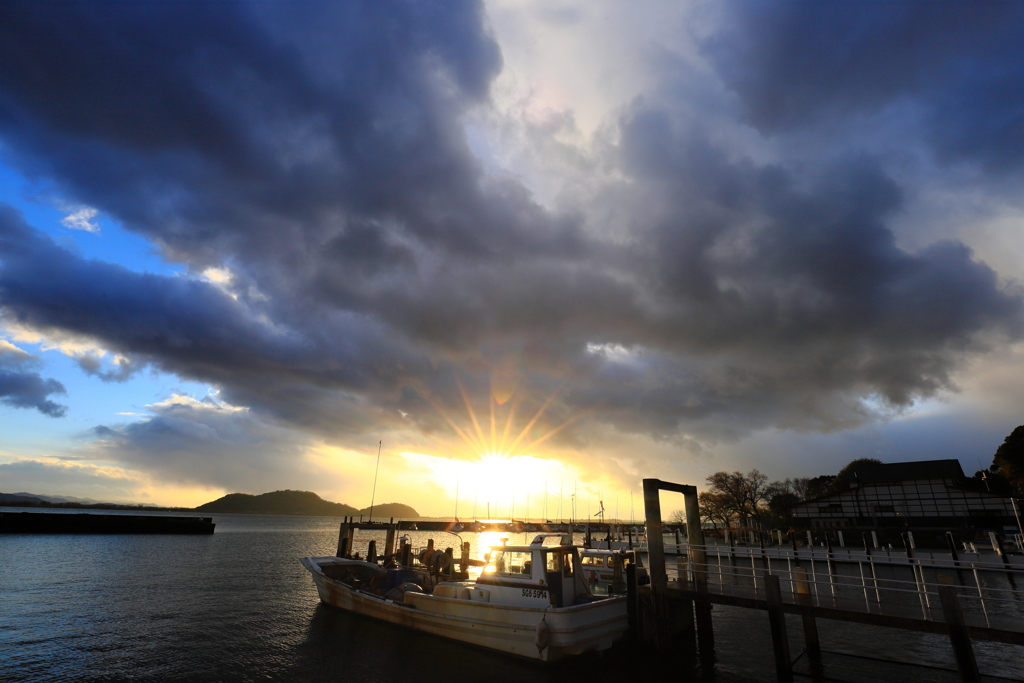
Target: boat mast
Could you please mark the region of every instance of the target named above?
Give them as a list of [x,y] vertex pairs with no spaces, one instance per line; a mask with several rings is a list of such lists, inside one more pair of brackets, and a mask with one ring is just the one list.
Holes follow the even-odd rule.
[[372,522],[372,515],[374,506],[375,494],[375,489],[377,481],[377,476],[379,469],[379,464],[381,451],[382,439],[379,443],[378,453],[375,470],[375,474],[372,492],[371,497],[371,504],[369,514],[369,521]]

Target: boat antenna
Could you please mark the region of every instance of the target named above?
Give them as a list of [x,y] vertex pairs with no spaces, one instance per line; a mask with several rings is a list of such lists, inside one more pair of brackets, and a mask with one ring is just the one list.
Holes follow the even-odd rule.
[[369,514],[369,522],[372,522],[372,515],[374,506],[375,494],[375,489],[377,481],[377,476],[379,469],[379,464],[381,451],[382,439],[379,444],[377,460],[375,470],[375,474],[373,487],[371,497],[371,504]]
[[455,505],[455,522],[458,522],[458,513],[459,491],[459,477],[457,476],[456,486]]

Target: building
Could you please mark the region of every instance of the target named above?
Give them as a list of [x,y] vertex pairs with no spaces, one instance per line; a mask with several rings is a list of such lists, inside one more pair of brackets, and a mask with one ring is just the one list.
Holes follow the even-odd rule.
[[857,466],[842,480],[836,482],[838,492],[801,502],[792,508],[796,525],[823,529],[862,528],[883,528],[1000,529],[1006,524],[1015,525],[1012,499],[987,492],[966,478],[957,459],[881,464],[865,464]]

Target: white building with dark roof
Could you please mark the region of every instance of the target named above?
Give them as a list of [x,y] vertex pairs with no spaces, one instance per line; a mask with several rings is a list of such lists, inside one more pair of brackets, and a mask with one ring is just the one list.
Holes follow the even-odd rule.
[[799,525],[824,529],[883,527],[887,528],[997,528],[1014,521],[1014,512],[1010,498],[980,490],[966,478],[957,459],[881,464],[865,464],[858,466],[843,480],[837,482],[838,492],[802,502],[793,507],[794,521]]

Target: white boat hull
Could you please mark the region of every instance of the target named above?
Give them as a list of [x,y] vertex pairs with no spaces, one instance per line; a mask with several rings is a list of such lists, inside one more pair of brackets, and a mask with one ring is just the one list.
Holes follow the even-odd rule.
[[[322,603],[420,631],[536,660],[550,661],[567,656],[608,649],[623,636],[628,626],[625,597],[615,597],[564,608],[544,608],[496,604],[416,593],[406,593],[404,604],[355,589],[324,574],[319,563],[329,563],[338,557],[302,558],[303,565],[310,571]],[[543,620],[546,628],[537,629]]]

